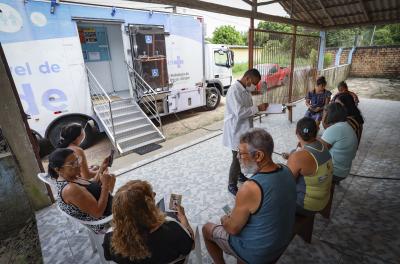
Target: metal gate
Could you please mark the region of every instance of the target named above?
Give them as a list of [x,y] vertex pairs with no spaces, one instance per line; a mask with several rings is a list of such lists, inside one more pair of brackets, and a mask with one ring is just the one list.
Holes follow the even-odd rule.
[[320,40],[319,36],[303,34],[298,34],[256,29],[254,30],[253,55],[253,67],[259,70],[262,76],[259,95],[256,100],[256,103],[266,102],[271,103],[289,103],[300,99],[304,97],[308,90],[314,88],[317,72],[317,68]]

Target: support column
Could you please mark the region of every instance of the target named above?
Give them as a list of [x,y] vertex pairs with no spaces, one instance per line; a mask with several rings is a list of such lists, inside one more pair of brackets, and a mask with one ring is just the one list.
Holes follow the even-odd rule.
[[325,31],[321,31],[320,34],[320,43],[318,65],[318,71],[321,71],[323,69],[324,65],[324,57],[326,46],[326,33]]
[[254,54],[253,50],[254,46],[254,17],[257,11],[257,0],[253,0],[252,9],[252,16],[250,19],[250,26],[248,34],[248,67],[249,69],[253,68],[254,62]]
[[294,71],[295,61],[296,41],[297,25],[293,25],[292,46],[291,58],[290,73],[289,92],[288,100],[289,104],[288,109],[288,119],[291,123],[292,121],[292,114],[293,108],[291,104],[292,100],[293,83]]

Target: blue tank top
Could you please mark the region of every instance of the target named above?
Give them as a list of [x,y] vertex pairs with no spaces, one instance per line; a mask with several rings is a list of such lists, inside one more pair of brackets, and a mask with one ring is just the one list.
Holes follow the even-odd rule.
[[229,242],[232,248],[238,256],[248,263],[255,264],[262,264],[270,262],[277,258],[284,250],[286,246],[290,241],[293,231],[293,227],[295,219],[296,203],[296,186],[294,178],[291,172],[286,166],[281,165],[277,170],[267,173],[259,173],[254,175],[249,179],[256,183],[262,191],[262,200],[258,209],[255,213],[251,215],[247,223],[238,235],[233,235],[229,236]]

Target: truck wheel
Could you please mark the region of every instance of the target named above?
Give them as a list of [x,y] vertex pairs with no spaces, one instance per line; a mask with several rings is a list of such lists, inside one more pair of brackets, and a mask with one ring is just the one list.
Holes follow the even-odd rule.
[[37,142],[39,149],[39,154],[40,158],[42,158],[50,154],[54,149],[54,148],[50,141],[49,140],[44,138],[34,130],[31,130],[33,135]]
[[219,91],[216,87],[207,87],[206,98],[206,109],[209,110],[213,110],[219,105],[221,97],[221,95]]
[[[57,145],[60,139],[60,134],[61,128],[69,124],[73,123],[77,123],[81,124],[82,127],[86,127],[85,126],[87,122],[89,120],[83,117],[67,117],[62,119],[53,125],[53,127],[49,129],[48,137],[51,143],[54,147],[57,147]],[[88,148],[89,147],[93,144],[94,139],[96,135],[93,130],[92,125],[88,124],[85,129],[85,133],[86,135],[84,140],[81,144],[80,146],[84,149]]]

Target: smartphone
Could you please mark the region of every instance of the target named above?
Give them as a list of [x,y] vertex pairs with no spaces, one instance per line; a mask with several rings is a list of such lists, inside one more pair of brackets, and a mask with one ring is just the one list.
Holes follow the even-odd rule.
[[225,213],[225,214],[230,215],[231,213],[232,212],[230,207],[228,206],[230,205],[226,205],[222,208]]
[[111,167],[113,163],[115,150],[113,149],[112,148],[109,156],[108,165],[108,167]]

